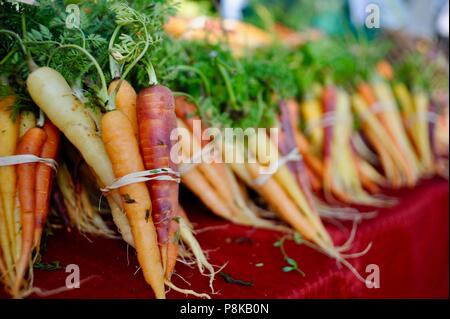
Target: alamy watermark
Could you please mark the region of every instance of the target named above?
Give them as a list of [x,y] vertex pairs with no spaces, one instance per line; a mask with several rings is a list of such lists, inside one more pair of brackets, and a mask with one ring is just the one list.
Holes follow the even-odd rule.
[[65,272],[70,274],[66,277],[65,284],[66,288],[71,289],[80,288],[80,269],[78,265],[76,264],[70,264],[66,266],[65,271]]
[[380,9],[379,5],[373,3],[366,5],[365,12],[366,13],[365,26],[369,29],[378,29],[381,27],[380,24]]
[[65,10],[68,15],[66,18],[65,22],[66,28],[71,29],[79,29],[80,27],[80,8],[75,4],[71,4],[67,5]]
[[374,264],[368,264],[366,267],[365,272],[369,274],[368,275],[365,280],[365,284],[367,288],[372,289],[379,289],[380,287],[380,270],[378,265]]
[[221,129],[213,127],[202,130],[202,120],[193,120],[192,131],[183,127],[174,129],[171,133],[170,138],[173,143],[170,153],[171,161],[182,166],[204,163],[209,164],[213,163],[258,164],[258,170],[260,175],[269,174],[275,174],[277,167],[277,163],[283,159],[279,156],[278,147],[278,128],[227,128]]

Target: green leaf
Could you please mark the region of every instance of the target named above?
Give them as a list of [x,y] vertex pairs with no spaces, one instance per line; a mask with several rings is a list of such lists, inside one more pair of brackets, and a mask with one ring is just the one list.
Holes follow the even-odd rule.
[[294,268],[290,266],[286,266],[282,268],[282,271],[285,272],[290,272],[294,270]]
[[273,244],[275,248],[276,247],[281,247],[282,244],[282,240],[279,240],[277,241]]
[[298,268],[298,266],[297,262],[293,259],[289,257],[286,257],[285,259],[287,263],[291,265],[294,268]]
[[297,245],[299,245],[303,243],[303,239],[301,235],[297,232],[295,233],[294,234],[294,240]]

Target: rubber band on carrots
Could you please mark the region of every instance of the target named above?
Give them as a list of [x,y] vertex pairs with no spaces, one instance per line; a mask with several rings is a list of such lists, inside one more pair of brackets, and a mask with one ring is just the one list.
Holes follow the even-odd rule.
[[57,163],[54,159],[48,158],[43,158],[30,154],[20,154],[18,155],[0,157],[0,167],[5,166],[9,166],[30,163],[42,163],[47,165],[53,169],[53,170],[57,171],[58,164]]
[[112,190],[128,185],[136,183],[144,182],[152,180],[159,180],[174,181],[180,184],[180,173],[175,171],[170,168],[158,168],[160,169],[155,169],[136,172],[126,175],[122,176],[121,178],[117,179],[110,185],[100,190],[104,193],[106,193]]

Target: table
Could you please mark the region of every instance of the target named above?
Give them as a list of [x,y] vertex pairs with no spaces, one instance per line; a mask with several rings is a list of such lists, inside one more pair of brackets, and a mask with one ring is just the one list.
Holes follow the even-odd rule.
[[[213,285],[218,293],[212,298],[399,298],[420,297],[449,298],[449,250],[448,215],[449,193],[448,182],[438,178],[422,181],[416,188],[397,191],[392,194],[399,198],[399,205],[381,210],[376,218],[365,221],[359,226],[352,251],[361,251],[372,241],[372,247],[366,255],[351,260],[357,271],[367,277],[370,273],[365,271],[368,264],[379,268],[380,288],[369,288],[361,282],[346,268],[338,267],[335,261],[303,245],[298,245],[293,241],[286,241],[285,248],[289,256],[296,260],[300,268],[306,275],[302,276],[297,272],[283,272],[282,267],[286,265],[279,248],[273,244],[282,236],[276,232],[232,225],[214,216],[194,197],[184,192],[181,200],[197,229],[203,230],[196,237],[207,252],[211,263],[218,266],[227,263],[223,271],[235,278],[253,284],[249,286],[228,283],[218,274]],[[59,231],[49,239],[48,251],[44,257],[47,262],[58,260],[62,265],[75,264],[80,267],[81,287],[50,296],[54,298],[153,298],[153,294],[140,273],[134,251],[122,241],[80,235],[74,231],[70,233]],[[208,292],[208,278],[199,274],[198,270],[178,263],[173,281],[177,286],[193,289],[199,292]],[[51,271],[35,270],[35,286],[45,289],[53,289],[64,285],[68,273],[62,269]],[[343,243],[349,233],[332,226],[327,225],[336,243]],[[171,290],[167,298],[184,298],[187,296]],[[190,288],[178,275],[191,283]]]

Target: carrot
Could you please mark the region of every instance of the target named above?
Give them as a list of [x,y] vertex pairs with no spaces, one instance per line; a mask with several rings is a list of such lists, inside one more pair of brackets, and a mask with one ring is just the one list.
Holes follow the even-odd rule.
[[[406,173],[406,181],[408,186],[412,186],[417,182],[419,171],[418,160],[406,135],[405,129],[398,113],[397,106],[389,87],[383,80],[379,79],[370,86],[366,84],[361,92],[363,97],[368,104],[372,106],[374,102],[378,101],[384,105],[390,105],[392,109],[378,113],[378,117],[392,140],[395,144],[407,168]],[[370,99],[366,99],[368,95]]]
[[313,155],[310,149],[310,146],[307,140],[302,134],[299,129],[298,118],[299,120],[299,105],[295,100],[291,99],[287,101],[287,106],[291,115],[290,117],[291,125],[294,129],[293,132],[297,147],[301,153],[307,165],[310,169],[315,175],[321,178],[324,170],[323,165],[319,158]]
[[391,65],[388,61],[384,60],[382,60],[378,62],[376,66],[377,71],[384,79],[388,80],[392,80],[394,75],[394,73],[393,69]]
[[425,92],[425,91],[417,89],[413,94],[413,98],[415,111],[415,117],[412,124],[413,130],[415,132],[416,142],[418,150],[420,163],[422,167],[424,173],[429,176],[433,174],[434,167],[432,150],[430,142],[429,126],[427,118],[427,115],[429,107],[429,98]]
[[[294,139],[293,127],[291,125],[289,108],[283,100],[280,104],[280,114],[281,130],[279,146],[281,152],[284,156],[288,154],[292,149],[296,147]],[[288,162],[287,165],[296,178],[297,182],[305,196],[311,208],[315,211],[315,203],[311,191],[311,185],[307,175],[303,160],[299,160],[294,162],[292,161]]]
[[[159,85],[154,85],[139,92],[137,100],[137,113],[139,132],[139,139],[140,147],[146,169],[153,169],[166,167],[170,167],[172,170],[177,171],[177,167],[170,158],[170,152],[173,144],[170,138],[171,133],[177,126],[176,117],[174,109],[175,105],[174,99],[171,91],[166,87]],[[153,206],[153,215],[157,231],[163,267],[166,278],[170,279],[176,260],[169,259],[169,255],[173,258],[173,251],[179,247],[174,241],[175,234],[179,226],[174,219],[176,216],[178,208],[178,195],[179,185],[174,181],[159,181],[155,180],[147,182]]]
[[[157,298],[165,298],[164,283],[164,275],[158,245],[156,232],[152,217],[152,203],[145,183],[135,183],[120,188],[119,192],[124,200],[124,207],[132,231],[139,262],[142,268],[145,279],[152,287]],[[138,143],[135,137],[133,127],[127,116],[119,110],[115,110],[107,113],[102,117],[102,138],[111,161],[115,175],[118,178],[131,173],[145,170],[139,151]]]
[[397,103],[393,95],[391,87],[384,81],[374,81],[373,86],[374,90],[380,102],[386,105],[392,105],[392,110],[389,112],[384,112],[387,121],[392,128],[395,140],[399,147],[405,155],[405,158],[411,167],[412,175],[409,183],[412,187],[420,176],[420,162],[408,137],[399,112]]
[[[97,128],[94,121],[85,110],[85,106],[80,101],[76,99],[70,86],[60,73],[53,69],[48,67],[40,67],[29,75],[27,79],[27,87],[32,99],[47,116],[80,152],[88,165],[93,169],[101,187],[104,187],[112,184],[115,178],[110,160],[107,154],[101,138],[97,132]],[[124,214],[120,210],[123,204],[121,199],[117,192],[113,191],[108,196],[108,202],[114,201],[112,212],[114,221],[126,241],[130,243],[130,238],[125,236],[130,233]]]
[[[298,209],[298,213],[304,216],[307,220],[317,232],[319,236],[327,245],[332,244],[332,240],[322,223],[318,215],[310,205],[304,192],[300,188],[293,174],[289,171],[288,166],[284,165],[279,167],[273,175],[274,179],[282,188],[293,201]],[[259,135],[259,132],[248,137],[248,146],[260,163],[263,161],[258,155],[258,149],[261,150],[266,146],[269,151],[268,157],[270,164],[275,163],[279,157],[277,149],[266,134]]]
[[379,193],[380,189],[380,188],[376,182],[372,180],[372,178],[376,178],[375,179],[379,177],[376,173],[376,171],[364,160],[355,154],[353,154],[354,160],[359,178],[360,178],[362,186],[370,192],[368,193],[374,194]]
[[[405,169],[405,177],[409,185],[414,185],[416,178],[414,175],[414,170],[410,161],[412,159],[408,159],[401,144],[392,127],[387,117],[381,114],[377,114],[377,118],[382,125],[384,129],[388,134],[389,138],[385,143],[394,143],[397,155],[400,159]],[[358,87],[358,91],[369,107],[373,107],[377,102],[378,100],[374,90],[368,83],[361,83]]]
[[369,113],[369,107],[363,98],[358,94],[354,94],[352,97],[352,106],[355,112],[363,119],[362,130],[379,155],[384,172],[392,186],[396,188],[400,187],[403,183],[402,179],[404,172],[408,170],[407,164],[403,160],[401,154],[399,154],[398,150],[381,123],[379,121],[376,116]]
[[311,184],[311,187],[314,192],[319,192],[321,188],[322,185],[321,184],[319,177],[315,175],[313,171],[308,167],[305,167],[306,173]]
[[[321,106],[319,102],[314,98],[310,98],[304,101],[303,101],[300,108],[302,112],[302,114],[305,119],[307,123],[312,124],[321,120]],[[320,127],[311,128],[309,135],[311,139],[311,145],[316,155],[319,151],[323,141],[323,131]]]
[[[200,142],[202,147],[210,141],[206,140],[203,140],[201,134],[203,128],[202,126],[200,132],[196,132],[194,129],[194,120],[201,121],[198,123],[202,123],[200,117],[196,115],[197,108],[194,104],[187,101],[186,97],[179,96],[175,98],[175,111],[178,118],[182,119],[185,124],[191,131],[194,135],[195,139]],[[200,134],[200,136],[197,135]]]
[[[39,245],[41,234],[47,218],[48,213],[54,174],[53,170],[49,166],[42,163],[36,163],[36,200],[35,215],[36,219],[35,224],[35,230],[34,234],[35,246],[38,247]],[[42,148],[40,157],[45,158],[56,159],[59,148],[60,138],[60,131],[48,120],[46,120],[43,129],[47,136],[47,138]]]
[[134,132],[137,137],[138,135],[138,127],[136,115],[136,101],[137,95],[133,87],[125,80],[121,79],[118,79],[111,82],[108,88],[108,93],[111,95],[120,83],[119,89],[115,95],[115,105],[117,109],[121,111],[126,115],[130,122],[132,126]]
[[[265,184],[255,186],[255,188],[263,197],[267,202],[282,219],[292,226],[295,230],[299,232],[307,239],[317,243],[322,243],[321,235],[310,223],[306,217],[300,214],[295,204],[278,183],[277,183],[272,176]],[[256,179],[259,175],[259,165],[254,163],[246,163],[246,166],[253,179]]]
[[[201,135],[204,128],[199,117],[195,115],[196,111],[196,106],[193,104],[187,101],[185,97],[177,97],[175,100],[175,110],[177,117],[182,119],[182,122],[179,121],[178,127],[182,127],[191,131],[193,135],[191,139],[192,148],[195,152],[206,146],[210,141],[206,139],[203,139]],[[216,160],[211,163],[206,164],[202,163],[198,165],[200,172],[205,175],[206,178],[218,194],[225,201],[233,204],[236,200],[235,197],[239,194],[234,194],[228,178],[229,177],[226,173],[226,168],[224,163],[218,163]],[[200,130],[194,130],[194,121],[199,121],[196,123],[200,123]],[[196,156],[192,152],[189,156]],[[239,215],[241,212],[234,212]]]
[[25,111],[20,113],[19,118],[19,138],[25,135],[26,132],[30,129],[36,126],[36,120],[35,115],[31,112],[30,112]]
[[[332,156],[331,152],[332,152],[333,126],[327,126],[323,129],[324,131],[323,154],[324,164],[325,170],[324,168],[323,182],[325,191],[332,189],[332,178],[331,174]],[[328,86],[324,88],[322,98],[323,114],[330,114],[335,111],[336,107],[336,89],[332,86]]]
[[[17,165],[18,187],[21,212],[22,240],[21,254],[16,269],[16,282],[14,290],[18,292],[28,264],[30,260],[34,242],[35,218],[35,206],[36,174],[36,163],[28,163]],[[31,154],[39,156],[47,136],[44,130],[36,127],[29,130],[21,139],[17,147],[17,154]]]
[[369,195],[363,188],[364,184],[370,189],[374,191],[376,190],[372,182],[368,180],[366,175],[362,175],[358,169],[358,162],[359,158],[355,156],[351,143],[352,128],[351,123],[352,118],[350,98],[344,90],[330,86],[325,89],[324,102],[325,113],[332,114],[336,117],[333,125],[325,127],[324,156],[327,174],[324,177],[324,189],[330,190],[339,196],[341,200],[350,203],[375,206],[384,206],[388,204],[387,202]]
[[[97,135],[95,123],[84,111],[85,106],[78,101],[73,95],[71,88],[61,74],[51,68],[45,67],[41,67],[30,74],[27,80],[27,88],[33,100],[43,111],[47,116],[64,134],[69,140],[73,144],[79,149],[83,157],[86,161],[94,170],[102,184],[101,186],[111,185],[114,180],[114,176],[110,161],[107,155],[101,138]],[[121,203],[120,199],[116,202]]]
[[193,168],[189,170],[189,171],[182,175],[182,182],[212,211],[217,215],[221,217],[229,220],[233,220],[233,212],[228,206],[218,195],[202,174],[198,170],[197,168]]
[[[16,169],[13,165],[6,167],[0,167],[0,204],[3,208],[4,220],[1,225],[2,237],[4,236],[5,240],[1,241],[4,248],[4,258],[9,268],[12,264],[12,255],[9,250],[13,253],[16,249],[14,221],[14,211],[16,191]],[[11,107],[15,101],[15,96],[8,96],[0,100],[0,157],[14,155],[16,150],[16,146],[19,134],[19,120],[12,121],[11,117]]]

